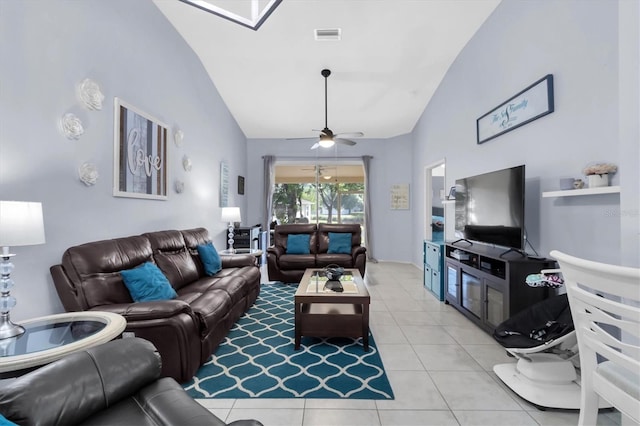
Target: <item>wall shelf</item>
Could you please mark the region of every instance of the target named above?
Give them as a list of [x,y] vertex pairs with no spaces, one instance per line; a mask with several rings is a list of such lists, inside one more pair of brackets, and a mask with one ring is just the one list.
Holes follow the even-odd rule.
[[455,199],[444,199],[440,201],[443,203],[441,204],[455,204]]
[[543,192],[542,195],[543,198],[556,197],[580,196],[587,195],[609,194],[616,193],[620,193],[620,186],[608,186],[604,187],[588,188],[582,189],[566,190]]

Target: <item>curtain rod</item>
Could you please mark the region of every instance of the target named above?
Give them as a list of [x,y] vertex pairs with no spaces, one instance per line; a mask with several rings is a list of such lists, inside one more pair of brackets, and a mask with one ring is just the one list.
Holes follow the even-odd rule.
[[[348,157],[336,157],[332,156],[318,157],[306,157],[284,156],[273,156],[275,160],[294,160],[305,161],[322,160],[324,161],[329,160],[333,161],[346,160],[362,160],[362,156]],[[265,155],[260,158],[265,159]],[[369,158],[374,158],[373,156],[369,156]]]

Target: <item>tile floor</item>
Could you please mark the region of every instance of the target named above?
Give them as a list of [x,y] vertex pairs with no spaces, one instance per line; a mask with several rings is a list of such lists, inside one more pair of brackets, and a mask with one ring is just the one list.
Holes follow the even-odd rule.
[[[244,418],[257,418],[266,426],[289,425],[301,426],[402,425],[577,425],[578,411],[554,410],[541,411],[520,398],[503,384],[492,371],[493,364],[513,361],[493,339],[450,306],[436,300],[434,296],[422,287],[422,271],[411,264],[381,262],[376,264],[368,263],[366,280],[371,296],[371,311],[370,326],[395,395],[395,400],[241,399],[200,399],[200,403],[228,422]],[[620,425],[620,414],[613,411],[600,413],[598,425]],[[265,269],[262,280],[267,281]]]

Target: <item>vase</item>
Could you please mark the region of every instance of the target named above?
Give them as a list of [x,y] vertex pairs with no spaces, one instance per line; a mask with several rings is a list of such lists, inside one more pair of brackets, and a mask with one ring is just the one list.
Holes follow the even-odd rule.
[[609,185],[609,175],[607,174],[596,174],[594,175],[590,175],[586,178],[588,178],[588,184],[589,188],[601,187],[605,187]]

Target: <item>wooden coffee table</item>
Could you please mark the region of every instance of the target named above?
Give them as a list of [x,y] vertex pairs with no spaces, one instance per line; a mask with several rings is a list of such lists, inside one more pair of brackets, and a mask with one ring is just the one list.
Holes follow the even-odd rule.
[[365,352],[369,350],[369,314],[370,296],[358,269],[346,269],[341,281],[344,291],[340,292],[325,289],[326,277],[321,269],[306,269],[294,297],[295,313],[295,349],[299,350],[302,336],[327,337],[362,337]]

